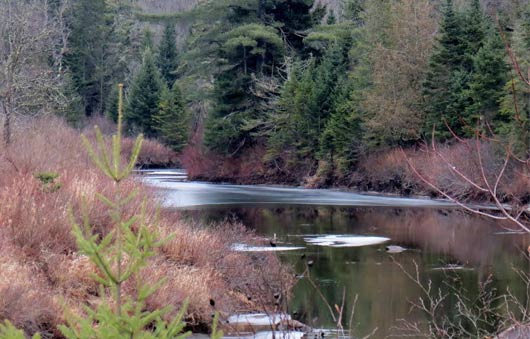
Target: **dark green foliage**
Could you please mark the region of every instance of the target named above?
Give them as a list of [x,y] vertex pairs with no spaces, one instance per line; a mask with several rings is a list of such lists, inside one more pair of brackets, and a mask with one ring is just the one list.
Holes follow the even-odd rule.
[[340,94],[336,100],[337,104],[326,125],[321,137],[319,158],[327,160],[340,171],[344,173],[356,164],[362,145],[362,116],[357,112],[358,108],[353,97],[355,90],[351,81],[342,81],[340,85]]
[[56,180],[59,176],[59,174],[55,172],[42,172],[35,174],[35,178],[36,178],[41,182],[43,186],[43,190],[46,192],[52,193],[60,189],[62,185],[62,184],[58,182],[56,182]]
[[[456,117],[456,120],[464,107],[455,107],[455,110],[450,110],[449,106],[457,102],[456,97],[457,93],[453,93],[450,87],[454,83],[457,76],[457,71],[461,70],[464,62],[465,54],[465,47],[461,40],[463,33],[463,29],[461,19],[455,11],[451,0],[447,0],[444,10],[444,15],[440,27],[440,33],[437,44],[429,64],[429,70],[424,86],[424,91],[426,98],[426,110],[427,114],[426,129],[427,134],[434,128],[443,135],[447,137],[447,132],[444,125],[444,119]],[[451,128],[457,127],[449,121]]]
[[361,103],[366,95],[366,90],[369,86],[370,70],[367,66],[366,41],[359,37],[355,42],[349,54],[350,69],[348,78],[343,77],[338,81],[333,108],[324,130],[321,136],[319,153],[318,154],[319,159],[329,162],[333,171],[339,174],[343,174],[356,165],[362,150],[366,148],[365,132],[363,126],[365,117]]
[[153,50],[154,48],[153,38],[153,34],[151,30],[147,28],[145,29],[144,30],[142,36],[142,43],[141,41],[142,50],[144,51],[147,49]]
[[289,47],[297,51],[301,51],[304,47],[303,42],[303,37],[300,33],[308,30],[320,23],[325,13],[325,9],[311,12],[313,6],[314,0],[269,0],[267,5],[266,14],[273,25],[280,27]]
[[205,139],[206,145],[219,152],[227,154],[238,152],[249,140],[250,136],[248,132],[242,130],[245,121],[253,116],[255,106],[247,98],[247,90],[250,89],[251,80],[250,76],[242,73],[225,73],[217,78],[215,85],[216,106],[214,111],[209,114],[206,124]]
[[110,94],[108,97],[106,105],[105,116],[110,119],[114,122],[117,122],[118,116],[118,91],[117,87],[112,87]]
[[65,56],[65,64],[72,75],[72,88],[80,97],[82,109],[87,116],[106,112],[107,97],[116,81],[129,82],[130,67],[141,60],[142,49],[138,27],[134,19],[135,6],[129,2],[113,2],[102,0],[81,0],[72,2],[72,7],[66,19],[70,31],[68,37],[68,45]]
[[328,25],[332,25],[337,23],[337,19],[335,15],[334,11],[330,11],[332,12],[329,12],[326,22]]
[[263,122],[267,112],[263,111],[268,102],[270,93],[261,85],[265,82],[276,83],[281,80],[284,57],[292,53],[304,53],[303,37],[322,17],[317,18],[311,11],[314,0],[255,0],[251,1],[221,0],[206,2],[195,11],[196,19],[203,23],[202,28],[191,40],[191,48],[183,57],[183,73],[186,78],[183,83],[197,83],[190,75],[203,73],[202,77],[210,77],[213,71],[215,79],[213,92],[206,89],[196,100],[203,100],[207,95],[212,95],[213,106],[207,118],[205,134],[206,145],[210,148],[225,154],[237,154],[244,147],[253,145],[262,133]]
[[[476,55],[484,43],[485,28],[486,22],[478,0],[473,1],[470,8],[464,13],[459,13],[454,10],[452,0],[447,0],[440,28],[440,34],[433,54],[430,61],[427,79],[424,84],[424,91],[426,102],[426,134],[430,134],[434,127],[436,131],[436,136],[442,139],[449,138],[452,132],[462,136],[468,136],[473,133],[474,126],[473,117],[469,107],[473,104],[471,85],[473,79],[477,82],[483,81],[480,75],[474,75],[478,72],[475,68]],[[482,85],[475,82],[476,89]]]
[[81,97],[85,114],[90,115],[95,112],[102,112],[105,98],[104,93],[107,88],[102,88],[108,75],[105,60],[106,54],[108,50],[108,38],[112,21],[108,14],[108,8],[105,0],[79,0],[74,3],[70,20],[69,52],[66,55],[65,61],[72,73],[73,85]]
[[470,7],[467,12],[463,13],[463,36],[461,36],[462,42],[465,48],[463,67],[466,71],[473,72],[475,71],[474,66],[474,58],[473,58],[483,45],[486,34],[486,26],[487,22],[481,9],[480,0],[472,0]]
[[337,100],[336,96],[340,81],[345,76],[347,69],[347,60],[345,54],[345,47],[337,42],[328,48],[320,63],[315,71],[315,98],[314,96],[315,106],[319,108],[316,113],[317,119],[317,132],[320,134],[325,123]]
[[172,86],[176,79],[176,72],[178,64],[177,55],[176,39],[175,24],[166,24],[161,41],[158,49],[157,60],[157,65],[159,68],[161,76],[165,80],[168,87]]
[[[322,136],[329,119],[338,102],[338,97],[346,94],[340,93],[341,83],[347,69],[343,47],[337,43],[329,48],[319,64],[315,66],[315,60],[311,60],[303,71],[300,64],[294,64],[290,79],[285,85],[278,106],[278,114],[273,116],[274,129],[271,133],[269,143],[269,157],[273,158],[281,153],[285,149],[291,149],[293,159],[316,159],[316,154],[321,148],[334,149],[332,135]],[[338,114],[334,117],[337,122],[342,119],[342,115]],[[322,142],[327,146],[320,146]]]
[[224,61],[222,65],[225,70],[219,74],[214,84],[215,106],[213,112],[209,115],[206,127],[205,140],[207,145],[212,149],[227,154],[237,153],[243,146],[253,144],[253,133],[257,132],[254,127],[246,128],[248,122],[258,119],[261,115],[260,104],[264,99],[255,90],[257,84],[263,76],[273,75],[275,71],[275,61],[281,57],[283,49],[283,43],[276,29],[258,24],[249,24],[240,26],[223,35],[223,43],[219,52]]
[[153,127],[157,132],[159,137],[164,143],[172,148],[175,152],[179,152],[186,145],[188,137],[188,115],[186,109],[184,100],[178,84],[175,82],[171,90],[164,88],[161,94],[159,105],[159,109],[157,113],[153,118]]
[[[81,96],[86,115],[102,110],[116,121],[117,102],[115,92],[106,100],[109,83],[124,79],[129,85],[126,120],[131,132],[142,132],[151,137],[158,137],[176,151],[181,150],[187,139],[189,120],[198,126],[204,125],[204,142],[208,148],[220,154],[237,157],[258,145],[267,147],[267,161],[281,158],[294,164],[323,162],[335,173],[355,165],[360,152],[415,143],[421,137],[429,138],[434,127],[437,140],[450,140],[453,132],[462,137],[472,136],[479,125],[484,131],[489,124],[503,136],[526,135],[530,101],[522,83],[515,79],[516,99],[507,78],[504,47],[492,19],[483,12],[479,0],[461,2],[417,0],[405,3],[380,0],[345,0],[337,7],[320,5],[313,0],[205,0],[188,13],[145,14],[137,12],[137,7],[126,2],[77,0],[70,16],[71,48],[66,61],[73,73],[72,88]],[[521,15],[508,39],[514,39],[520,58],[530,50],[529,10]],[[155,49],[150,31],[136,32],[131,17],[166,26],[154,57],[150,52]],[[190,23],[190,36],[177,56],[175,24]],[[436,9],[442,10],[434,50],[431,55],[432,38],[436,28],[432,21],[437,17]],[[133,80],[128,79],[129,69],[136,71],[139,55],[145,51],[142,65]],[[511,107],[515,102],[520,109],[518,113]],[[510,12],[521,6],[509,5]],[[188,118],[185,102],[192,112]],[[407,101],[410,93],[420,93]],[[381,58],[372,57],[381,50]],[[418,19],[413,25],[410,18]]]
[[125,116],[126,121],[131,131],[141,132],[150,137],[156,136],[156,131],[153,125],[153,117],[158,113],[160,97],[165,85],[161,79],[159,72],[155,64],[153,55],[151,50],[147,49],[144,54],[143,61],[140,69],[134,78],[128,94],[128,103]]
[[315,27],[304,39],[305,48],[310,51],[312,55],[320,57],[324,54],[326,50],[337,44],[341,45],[346,50],[352,43],[358,33],[353,27],[349,22],[331,25],[323,25]]
[[504,88],[506,94],[501,99],[498,120],[493,126],[495,132],[499,134],[501,138],[505,139],[506,143],[511,145],[513,150],[516,155],[523,157],[527,156],[530,149],[530,92],[525,84],[517,77],[512,80],[508,81]]
[[468,113],[467,115],[472,119],[471,122],[491,125],[494,121],[499,110],[500,100],[504,93],[504,89],[507,79],[508,68],[505,59],[505,46],[497,31],[491,28],[488,32],[485,42],[473,59],[474,70],[472,78],[469,85],[472,104],[467,107]]
[[298,118],[301,104],[300,91],[301,84],[300,81],[303,74],[301,64],[297,62],[291,65],[288,74],[288,80],[284,83],[278,105],[275,110],[271,112],[268,118],[271,123],[271,129],[267,141],[267,160],[274,160],[283,152],[292,153],[299,138],[298,135],[300,122]]

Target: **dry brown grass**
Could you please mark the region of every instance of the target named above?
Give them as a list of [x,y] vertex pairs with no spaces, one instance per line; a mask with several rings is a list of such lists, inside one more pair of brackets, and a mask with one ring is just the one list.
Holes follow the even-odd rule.
[[[84,208],[96,232],[105,234],[113,227],[106,207],[94,197],[96,192],[113,195],[113,187],[108,179],[94,168],[81,143],[78,133],[55,117],[18,123],[13,144],[0,149],[0,282],[0,319],[8,319],[31,334],[37,331],[44,332],[45,337],[59,337],[57,325],[62,322],[64,311],[79,313],[83,304],[98,304],[98,287],[90,277],[96,270],[86,258],[78,253],[71,231],[72,225],[70,210],[74,212],[75,218],[80,218],[80,211]],[[253,241],[253,235],[244,230],[243,226],[226,224],[211,228],[183,223],[177,213],[165,212],[157,219],[155,203],[148,203],[147,219],[153,230],[172,237],[141,275],[150,283],[164,277],[168,281],[149,301],[148,307],[171,306],[178,309],[187,297],[190,302],[187,318],[191,325],[203,327],[211,321],[210,297],[216,300],[218,309],[226,314],[241,309],[256,309],[269,306],[266,302],[252,304],[247,301],[246,295],[252,295],[255,300],[266,300],[274,289],[290,287],[290,277],[274,255],[253,255],[231,252],[228,247],[234,242]],[[57,172],[60,188],[54,191],[47,190],[34,174],[45,172]],[[121,188],[127,192],[138,189],[153,202],[152,193],[132,178],[123,182]],[[138,198],[129,205],[125,213],[131,215],[139,210],[142,199]]]
[[[504,153],[495,144],[481,141],[478,148],[474,140],[467,144],[462,143],[448,144],[439,144],[434,147],[425,147],[403,150],[398,148],[379,153],[369,155],[363,158],[357,171],[352,175],[354,179],[353,184],[364,190],[387,191],[408,194],[423,194],[435,196],[439,196],[438,192],[425,183],[414,173],[411,166],[427,180],[451,196],[461,201],[488,201],[492,198],[488,194],[477,189],[471,182],[485,187],[484,180],[480,168],[484,169],[485,176],[490,183],[494,183],[497,175],[501,172]],[[510,201],[527,200],[530,193],[530,178],[526,173],[524,165],[511,160],[500,182],[498,195],[502,201]],[[455,170],[466,176],[469,181],[463,179]],[[481,163],[478,155],[480,149]]]

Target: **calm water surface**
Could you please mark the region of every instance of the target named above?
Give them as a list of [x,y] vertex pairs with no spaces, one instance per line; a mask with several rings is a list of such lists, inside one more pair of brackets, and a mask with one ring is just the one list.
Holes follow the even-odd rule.
[[[209,222],[228,219],[240,221],[261,235],[276,239],[277,246],[298,246],[304,249],[279,253],[298,272],[304,271],[306,260],[312,260],[311,274],[329,303],[341,305],[345,290],[345,313],[348,319],[357,296],[353,325],[353,336],[361,338],[377,329],[373,338],[382,338],[399,333],[400,320],[423,321],[425,316],[418,312],[411,312],[411,302],[422,296],[420,289],[406,275],[396,262],[401,263],[406,271],[413,272],[417,263],[423,281],[432,280],[434,287],[445,291],[454,287],[465,287],[467,297],[472,298],[476,295],[479,285],[491,277],[491,287],[503,292],[508,288],[526,302],[526,289],[515,270],[530,271],[530,265],[524,254],[530,242],[530,237],[508,232],[497,223],[461,212],[448,203],[428,200],[376,197],[336,191],[296,189],[265,186],[241,186],[186,182],[175,182],[172,176],[159,172],[144,180],[159,188],[166,208],[183,208],[187,217]],[[314,327],[334,328],[329,311],[322,299],[306,279],[299,279],[288,308],[294,318]],[[331,235],[377,236],[391,238],[386,242],[376,245],[353,247],[334,247],[313,245],[306,241],[309,236]],[[399,253],[387,253],[386,246],[399,246],[407,249]],[[444,312],[454,314],[454,301],[450,300]]]

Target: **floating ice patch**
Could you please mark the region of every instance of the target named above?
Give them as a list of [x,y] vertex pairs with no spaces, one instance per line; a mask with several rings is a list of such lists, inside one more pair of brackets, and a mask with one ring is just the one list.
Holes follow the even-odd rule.
[[396,245],[389,245],[387,246],[386,247],[386,252],[388,253],[395,254],[400,253],[407,250],[406,248]]
[[306,242],[313,245],[339,248],[340,247],[357,247],[374,245],[383,243],[390,240],[390,238],[374,236],[366,236],[344,235],[323,235],[314,237],[309,237],[303,238]]
[[225,336],[224,339],[302,339],[306,338],[306,333],[298,331],[261,331],[251,335],[235,336]]
[[305,249],[305,247],[285,246],[278,246],[274,247],[270,246],[254,246],[243,244],[234,244],[230,247],[233,251],[242,252],[270,252],[285,251],[289,251]]
[[275,314],[256,313],[252,314],[241,314],[229,316],[226,323],[233,325],[240,325],[263,326],[267,326],[276,325],[283,321],[287,320],[291,320],[290,315],[281,313]]

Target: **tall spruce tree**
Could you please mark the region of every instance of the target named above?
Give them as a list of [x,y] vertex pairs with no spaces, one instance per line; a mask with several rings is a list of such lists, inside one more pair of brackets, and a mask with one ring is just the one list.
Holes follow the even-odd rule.
[[144,52],[142,66],[134,78],[129,91],[128,99],[128,103],[125,116],[128,125],[131,132],[141,132],[150,137],[155,137],[157,132],[153,125],[153,117],[158,113],[159,107],[160,97],[165,85],[161,78],[158,70],[155,64],[153,54],[149,48]]
[[[262,85],[281,82],[283,58],[287,55],[301,54],[305,52],[303,41],[305,33],[317,23],[316,17],[311,11],[314,0],[211,0],[204,2],[197,17],[207,28],[191,38],[192,48],[182,57],[184,84],[194,81],[192,72],[208,79],[213,75],[214,79],[213,92],[208,87],[195,101],[202,100],[210,94],[212,98],[212,108],[207,117],[205,133],[205,142],[208,147],[222,153],[236,155],[248,146],[254,145],[263,132],[265,115],[264,108],[277,93],[271,95],[269,87]],[[183,86],[183,90],[189,93],[189,89]]]
[[283,148],[292,150],[292,160],[316,160],[321,141],[328,142],[330,138],[322,138],[322,134],[337,103],[337,98],[342,95],[339,90],[346,70],[346,59],[344,55],[344,47],[337,43],[330,47],[318,65],[316,65],[316,60],[312,59],[300,75],[298,75],[299,71],[295,68],[280,97],[279,108],[280,113],[276,117],[277,121],[282,121],[281,125],[276,127],[270,136],[269,145],[269,155],[280,154]]
[[[308,143],[317,141],[318,136],[312,128],[312,113],[316,111],[314,96],[315,91],[314,74],[314,59],[310,59],[308,62],[304,63],[298,61],[289,66],[288,80],[284,83],[276,110],[270,114],[269,120],[271,121],[273,127],[270,132],[267,144],[267,159],[272,160],[276,160],[282,155],[286,156],[291,163],[295,164],[303,159],[311,156],[312,150]],[[308,137],[312,133],[312,138]]]
[[355,104],[355,88],[354,82],[350,79],[344,79],[340,84],[339,91],[334,109],[326,124],[325,128],[321,136],[320,143],[319,158],[330,162],[332,170],[344,174],[355,164],[358,158],[362,144],[363,135],[361,114],[358,111],[358,105]]
[[214,84],[215,106],[208,117],[205,135],[205,141],[208,147],[222,153],[229,154],[235,154],[245,146],[251,145],[253,141],[253,135],[256,131],[254,127],[247,128],[248,122],[259,118],[261,114],[260,108],[261,104],[265,100],[256,90],[256,85],[260,78],[273,75],[276,71],[274,61],[281,58],[283,50],[283,42],[277,30],[274,28],[258,24],[241,25],[223,35],[223,43],[219,52],[222,57],[224,71],[219,74]]
[[157,59],[157,65],[159,68],[162,78],[165,80],[168,87],[172,86],[176,79],[176,72],[178,64],[177,54],[176,39],[175,24],[173,23],[166,24],[158,50]]
[[505,46],[499,34],[495,28],[490,27],[483,45],[473,59],[474,71],[470,84],[469,84],[472,103],[468,108],[468,116],[473,124],[490,124],[496,120],[500,105],[501,98],[504,93],[504,87],[507,81],[508,69],[505,59]]
[[[445,126],[446,123],[450,130],[459,135],[467,135],[470,130],[470,122],[466,114],[467,108],[471,103],[469,84],[474,71],[473,57],[478,51],[483,42],[483,18],[478,1],[473,1],[471,8],[465,13],[459,13],[455,12],[452,0],[447,0],[445,6],[438,39],[429,63],[429,69],[426,80],[423,85],[426,104],[426,120],[425,133],[429,134],[436,126],[436,137],[443,139],[450,137],[451,133]],[[467,21],[471,23],[467,27]]]
[[186,110],[185,103],[180,88],[176,82],[175,82],[171,89],[165,88],[162,90],[158,107],[159,109],[156,115],[153,116],[153,127],[157,132],[160,139],[167,145],[176,152],[180,152],[187,142],[188,138],[188,116]]
[[319,65],[315,71],[315,106],[319,109],[313,113],[315,120],[315,129],[319,136],[322,133],[323,129],[336,101],[337,86],[347,72],[347,60],[345,56],[346,47],[337,42],[330,46],[325,53]]
[[474,57],[485,42],[487,21],[480,5],[480,0],[472,0],[469,8],[462,14],[464,19],[462,40],[465,50],[463,66],[464,70],[470,72],[474,72]]
[[107,76],[108,65],[105,63],[106,55],[108,48],[108,39],[112,21],[109,17],[108,7],[105,0],[80,0],[74,2],[71,11],[69,22],[70,31],[68,52],[65,56],[65,62],[72,73],[73,85],[81,97],[84,109],[86,115],[90,115],[96,112],[102,112],[104,105],[106,89],[105,85]]

